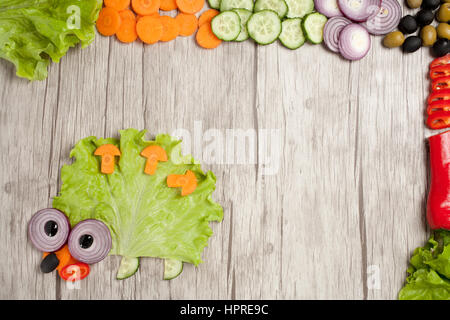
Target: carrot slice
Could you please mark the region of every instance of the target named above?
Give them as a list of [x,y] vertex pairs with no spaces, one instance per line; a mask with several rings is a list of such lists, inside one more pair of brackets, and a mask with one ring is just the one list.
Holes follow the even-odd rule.
[[183,36],[189,36],[193,34],[198,28],[198,20],[196,16],[192,14],[190,14],[181,13],[176,16],[176,20],[180,26],[180,35]]
[[177,5],[175,0],[161,0],[160,9],[164,11],[170,11],[175,10],[177,9]]
[[196,40],[199,46],[200,46],[207,49],[212,49],[218,47],[222,42],[222,40],[218,39],[214,34],[212,31],[211,24],[209,23],[204,23],[199,29],[196,35]]
[[147,147],[140,153],[143,157],[147,158],[146,165],[144,171],[147,174],[152,175],[156,172],[157,166],[157,165],[159,161],[164,162],[168,161],[167,153],[166,152],[162,147],[156,145],[152,145]]
[[99,147],[95,150],[94,155],[99,156],[101,156],[101,172],[105,174],[111,174],[114,172],[115,160],[114,162],[115,156],[119,156],[121,155],[120,151],[115,145],[111,144],[106,144]]
[[212,19],[220,13],[218,10],[213,9],[209,9],[209,10],[204,11],[199,18],[199,22],[198,20],[199,27],[206,23],[210,23]]
[[[129,10],[125,10],[127,11],[122,11],[120,14],[122,21],[121,25],[119,29],[116,33],[116,36],[118,40],[124,43],[129,43],[133,42],[137,39],[136,24],[136,19],[133,13]],[[131,12],[133,16],[130,15]]]
[[131,1],[133,10],[138,14],[143,16],[152,14],[153,13],[157,13],[159,9],[160,5],[160,0],[133,0]]
[[99,33],[105,36],[112,36],[117,32],[119,28],[121,23],[121,19],[119,14],[117,10],[108,7],[104,7],[100,12],[98,18],[96,22],[96,26]]
[[175,188],[181,187],[182,189],[181,194],[182,196],[186,196],[194,192],[197,186],[197,179],[195,175],[191,170],[187,170],[187,172],[183,175],[179,175],[173,174],[168,176],[167,179],[167,183],[168,187]]
[[134,14],[132,10],[126,9],[119,12],[119,13],[122,22],[126,20],[131,20],[136,21],[136,15]]
[[203,8],[205,1],[206,0],[176,0],[176,4],[177,4],[179,10],[184,13],[193,14],[198,12]]
[[[54,252],[59,261],[58,267],[55,269],[59,271],[61,270],[66,266],[70,264],[79,263],[76,259],[72,257],[68,249],[68,245],[67,244],[62,247],[62,248],[55,252]],[[43,256],[44,259],[49,253],[44,251]]]
[[177,21],[173,18],[169,16],[160,16],[160,20],[163,26],[163,34],[160,40],[165,42],[170,41],[174,39],[179,35],[180,31],[180,26]]
[[159,17],[149,16],[144,16],[139,19],[136,26],[137,33],[140,39],[145,43],[149,44],[153,44],[159,41],[163,34],[163,26],[161,21]]
[[130,0],[104,0],[104,3],[106,7],[109,7],[118,11],[124,10],[124,9],[128,8],[130,4]]

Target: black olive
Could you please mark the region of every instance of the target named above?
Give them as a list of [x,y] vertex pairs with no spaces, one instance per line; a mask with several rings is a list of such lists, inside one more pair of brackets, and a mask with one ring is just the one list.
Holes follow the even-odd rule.
[[82,235],[79,240],[79,245],[80,243],[81,248],[86,249],[88,249],[93,244],[94,240],[94,239],[91,235],[85,234],[86,235]]
[[438,39],[434,44],[432,48],[432,52],[434,56],[439,57],[443,56],[450,52],[450,41],[442,38],[443,39]]
[[414,32],[418,29],[418,25],[415,18],[414,17],[410,15],[406,15],[401,19],[399,24],[398,27],[401,32],[405,34],[410,34]]
[[417,51],[422,45],[422,41],[420,37],[416,36],[411,36],[407,38],[406,39],[402,46],[403,52],[411,53]]
[[432,10],[429,10],[423,9],[419,11],[416,16],[416,20],[419,25],[422,26],[428,25],[432,23],[434,19],[434,14]]
[[41,261],[40,268],[43,273],[49,273],[56,269],[58,266],[60,262],[55,253],[50,253]]
[[44,230],[46,235],[50,237],[54,237],[57,234],[58,230],[58,226],[56,222],[51,220],[47,222],[46,222],[44,226]]
[[427,9],[433,10],[437,8],[440,4],[440,0],[423,0],[422,4],[422,8]]

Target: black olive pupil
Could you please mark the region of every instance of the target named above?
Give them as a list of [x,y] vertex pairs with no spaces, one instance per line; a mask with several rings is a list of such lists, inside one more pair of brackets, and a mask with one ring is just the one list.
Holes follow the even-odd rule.
[[94,242],[94,238],[90,235],[89,235],[85,234],[87,235],[82,235],[79,240],[79,245],[80,243],[81,248],[86,249],[87,249],[92,246],[93,242]]
[[47,236],[52,237],[53,237],[57,234],[58,230],[58,224],[54,221],[51,220],[45,223],[44,230]]

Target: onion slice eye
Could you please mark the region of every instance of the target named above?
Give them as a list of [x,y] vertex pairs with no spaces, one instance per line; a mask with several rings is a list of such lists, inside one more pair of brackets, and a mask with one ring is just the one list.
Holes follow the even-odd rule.
[[92,219],[88,219],[80,222],[75,226],[70,234],[68,241],[68,245],[70,253],[77,260],[89,264],[93,264],[102,260],[107,256],[111,249],[112,243],[111,234],[109,228],[101,221]]
[[43,252],[53,252],[58,250],[66,243],[70,230],[70,224],[68,219],[64,213],[56,209],[50,208],[46,208],[35,213],[28,224],[28,235],[30,240],[37,249]]

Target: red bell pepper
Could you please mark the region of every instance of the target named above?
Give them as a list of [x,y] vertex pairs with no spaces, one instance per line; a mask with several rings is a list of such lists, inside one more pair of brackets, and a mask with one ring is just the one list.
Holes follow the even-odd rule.
[[430,73],[429,75],[432,80],[433,80],[437,79],[441,77],[445,77],[450,76],[450,65],[440,65],[430,69]]
[[430,64],[430,69],[440,66],[445,65],[449,65],[450,63],[450,54],[445,55],[445,56],[434,59]]
[[437,112],[442,111],[450,111],[450,100],[435,100],[437,101],[432,101],[432,102],[428,104],[427,110],[427,114],[430,115]]
[[431,102],[442,101],[440,102],[450,100],[450,89],[441,89],[443,90],[434,91],[429,95],[428,100],[428,104],[429,104],[433,103]]
[[432,82],[431,89],[432,91],[436,91],[444,89],[450,89],[450,76],[446,76],[444,77],[440,77],[436,79]]
[[445,229],[450,230],[450,130],[429,138],[431,172],[431,184],[428,196],[427,209],[427,219],[431,229]]
[[427,119],[427,124],[430,129],[441,129],[450,127],[450,112],[446,111],[437,111],[430,114]]

